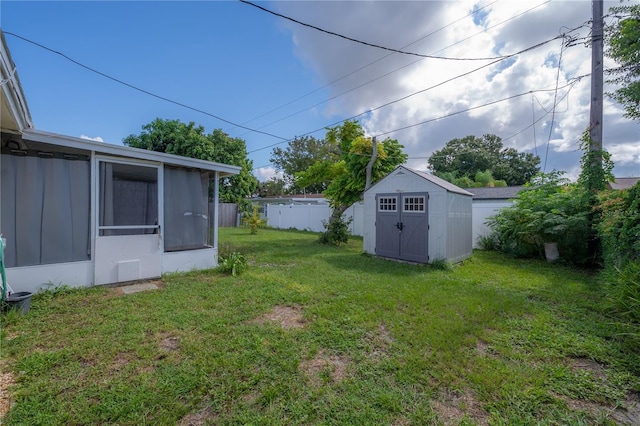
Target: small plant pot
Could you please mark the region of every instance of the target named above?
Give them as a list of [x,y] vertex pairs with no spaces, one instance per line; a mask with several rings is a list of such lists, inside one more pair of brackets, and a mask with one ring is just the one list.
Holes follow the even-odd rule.
[[25,315],[29,312],[30,308],[32,293],[28,292],[16,292],[7,297],[4,302],[3,310],[9,311],[10,310],[17,310],[21,315]]
[[552,262],[556,261],[559,257],[559,253],[558,246],[556,242],[550,242],[548,243],[544,243],[545,255],[546,259],[548,262]]

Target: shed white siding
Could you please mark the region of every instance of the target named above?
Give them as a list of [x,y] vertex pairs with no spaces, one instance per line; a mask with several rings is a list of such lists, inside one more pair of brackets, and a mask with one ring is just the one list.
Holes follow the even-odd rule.
[[429,193],[428,206],[428,251],[429,261],[444,259],[451,262],[458,262],[472,255],[472,238],[471,234],[472,220],[472,201],[471,194],[451,184],[436,177],[401,166],[366,191],[364,195],[364,210],[363,249],[365,253],[376,254],[376,194],[395,193]]

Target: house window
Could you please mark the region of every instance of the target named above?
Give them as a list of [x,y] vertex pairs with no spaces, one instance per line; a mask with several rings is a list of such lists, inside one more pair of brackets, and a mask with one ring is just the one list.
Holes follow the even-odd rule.
[[425,212],[425,196],[412,196],[410,197],[405,197],[403,200],[403,212]]
[[396,212],[397,210],[397,198],[395,197],[380,197],[378,200],[378,211],[392,212]]

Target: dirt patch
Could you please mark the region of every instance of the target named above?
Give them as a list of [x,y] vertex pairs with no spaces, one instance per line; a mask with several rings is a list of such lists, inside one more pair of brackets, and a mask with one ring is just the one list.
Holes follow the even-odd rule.
[[319,385],[321,382],[321,374],[327,371],[331,382],[338,383],[345,379],[347,369],[351,361],[348,357],[336,355],[330,356],[326,354],[323,350],[320,350],[313,358],[301,361],[298,368],[307,376],[313,385]]
[[432,407],[440,421],[447,425],[459,424],[462,419],[466,416],[474,420],[479,425],[488,425],[487,414],[481,407],[480,403],[476,399],[472,392],[454,392],[446,391],[441,395],[439,399],[431,401]]
[[302,307],[298,305],[288,306],[279,306],[274,307],[271,311],[257,318],[255,321],[260,324],[271,323],[277,323],[284,329],[299,329],[304,327],[305,323],[302,313]]
[[109,366],[108,370],[112,372],[116,372],[122,370],[131,363],[135,356],[135,355],[129,352],[122,352],[117,354],[113,362]]
[[206,407],[198,412],[189,414],[182,418],[177,424],[179,426],[202,426],[208,423],[214,424],[217,418],[216,414],[211,407]]
[[586,358],[577,358],[572,360],[571,361],[570,366],[571,370],[575,373],[582,371],[588,371],[592,373],[593,377],[601,381],[606,381],[606,372],[603,366],[596,362],[590,359]]
[[162,335],[159,344],[159,348],[164,351],[171,352],[175,351],[179,349],[180,342],[180,338],[178,336],[170,335]]
[[111,288],[109,292],[105,293],[107,298],[112,297],[118,297],[123,296],[127,294],[135,293],[143,291],[156,290],[165,288],[165,284],[159,280],[146,280],[144,281],[140,281],[130,282],[123,285],[119,285]]
[[610,407],[593,402],[566,398],[561,396],[557,396],[564,400],[569,408],[574,411],[583,411],[589,414],[594,418],[602,418],[603,416],[614,420],[617,424],[624,425],[640,425],[640,394],[635,393],[631,393],[626,400],[621,406],[614,406]]
[[6,365],[0,361],[0,420],[7,414],[10,409],[12,399],[8,388],[15,384],[15,379],[12,373],[6,369]]

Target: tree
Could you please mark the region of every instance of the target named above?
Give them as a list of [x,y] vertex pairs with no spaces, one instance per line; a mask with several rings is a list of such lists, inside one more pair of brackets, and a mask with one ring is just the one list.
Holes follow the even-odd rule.
[[331,154],[329,145],[323,140],[319,140],[313,137],[307,136],[302,137],[297,137],[292,141],[289,142],[287,148],[283,149],[279,147],[274,148],[271,155],[270,160],[277,169],[283,171],[283,178],[286,184],[288,193],[300,193],[304,191],[311,193],[321,193],[328,187],[328,182],[311,183],[306,187],[300,187],[296,181],[295,177],[296,173],[302,172],[318,161],[324,161],[330,159]]
[[244,204],[244,198],[252,195],[257,187],[257,180],[252,174],[252,161],[248,159],[245,142],[239,138],[231,138],[218,128],[209,134],[205,134],[204,127],[191,122],[187,124],[177,120],[165,120],[158,118],[142,127],[142,132],[138,135],[130,135],[123,140],[123,144],[127,146],[178,155],[193,158],[233,165],[241,167],[240,174],[223,178],[220,182],[220,201]]
[[619,67],[606,71],[612,78],[607,81],[622,86],[609,95],[624,107],[626,117],[636,120],[640,119],[640,5],[635,5],[612,7],[609,12],[619,19],[606,28],[605,41],[608,46],[604,53],[617,62]]
[[[367,164],[371,158],[373,147],[372,139],[364,136],[364,131],[357,121],[346,121],[342,125],[327,129],[325,140],[334,154],[330,155],[330,159],[316,162],[306,170],[296,175],[297,183],[304,187],[314,183],[329,182],[327,189],[324,193],[332,208],[332,214],[327,227],[329,233],[332,228],[341,228],[342,215],[347,208],[356,201],[360,200],[365,188]],[[377,142],[377,157],[372,169],[372,184],[389,174],[396,166],[405,162],[408,156],[402,152],[403,147],[397,140],[387,139],[381,142]]]
[[258,188],[257,192],[259,197],[265,197],[280,196],[284,195],[285,181],[281,178],[275,176],[270,179],[264,182],[260,182]]
[[438,176],[448,180],[455,178],[467,178],[473,181],[478,172],[490,172],[495,181],[505,181],[508,186],[521,185],[529,181],[539,170],[540,158],[530,153],[519,153],[513,148],[504,148],[500,137],[490,134],[486,134],[480,138],[470,135],[460,139],[453,139],[448,142],[443,149],[434,152],[428,160],[430,170]]

